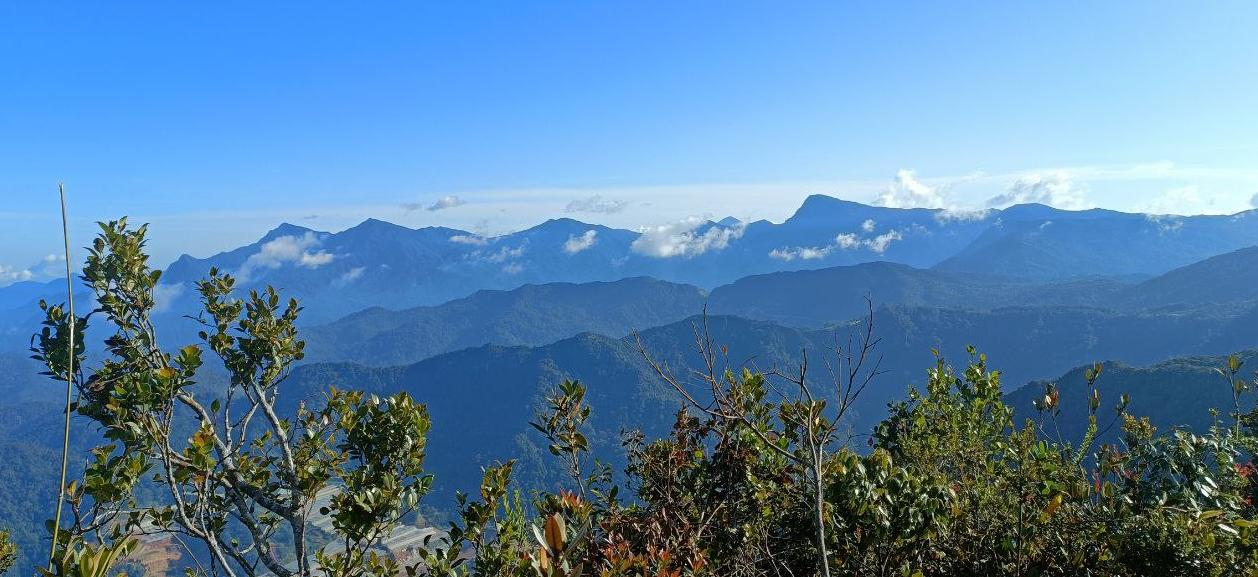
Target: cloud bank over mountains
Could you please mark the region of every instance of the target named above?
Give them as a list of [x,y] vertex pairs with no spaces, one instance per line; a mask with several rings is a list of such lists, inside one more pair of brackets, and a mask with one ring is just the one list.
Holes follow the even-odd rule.
[[691,257],[704,254],[709,251],[718,251],[727,247],[731,241],[742,237],[746,225],[739,223],[729,227],[713,224],[701,217],[689,217],[678,222],[655,226],[643,227],[640,231],[641,235],[630,244],[634,253],[658,258]]
[[1093,208],[1094,204],[1087,199],[1085,191],[1076,185],[1069,174],[1063,171],[1031,175],[1017,179],[1010,184],[1004,193],[990,198],[986,203],[986,208],[1005,208],[1018,204],[1036,203],[1067,210],[1082,210]]

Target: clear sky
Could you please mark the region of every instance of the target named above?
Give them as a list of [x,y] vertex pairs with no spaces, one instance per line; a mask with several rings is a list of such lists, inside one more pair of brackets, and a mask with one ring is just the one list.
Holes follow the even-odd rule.
[[87,243],[93,221],[125,214],[151,223],[159,265],[183,252],[204,255],[250,242],[282,221],[336,231],[371,216],[411,226],[441,224],[492,233],[515,230],[558,215],[631,228],[698,216],[783,219],[811,192],[883,204],[975,207],[1037,198],[1068,209],[1093,206],[1165,213],[1227,213],[1251,208],[1258,186],[1258,3],[1251,2],[688,2],[125,2],[5,2],[0,8],[0,284],[48,268],[40,262],[59,247],[55,184],[64,180],[70,193],[75,245]]

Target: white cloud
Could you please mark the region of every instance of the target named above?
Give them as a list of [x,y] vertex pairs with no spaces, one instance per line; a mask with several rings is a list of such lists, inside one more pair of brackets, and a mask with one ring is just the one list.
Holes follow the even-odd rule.
[[30,266],[23,267],[0,265],[0,287],[17,282],[28,281],[42,281],[52,278],[63,278],[65,273],[64,265],[65,261],[64,256],[57,254],[48,254]]
[[941,191],[937,188],[931,187],[918,180],[913,170],[903,169],[896,172],[895,183],[884,189],[874,201],[874,205],[892,208],[929,208],[934,209],[947,208],[947,204]]
[[168,311],[175,300],[177,300],[185,291],[185,284],[181,282],[169,285],[158,283],[153,289],[154,303],[153,311],[159,313]]
[[303,253],[297,263],[299,265],[306,268],[316,268],[332,261],[335,257],[330,253],[321,250],[315,253]]
[[597,230],[590,229],[580,235],[570,235],[563,247],[563,251],[568,254],[575,254],[581,252],[590,248],[596,244]]
[[449,238],[449,241],[459,244],[463,244],[479,246],[483,246],[488,243],[488,239],[486,237],[479,235],[454,235]]
[[419,210],[423,210],[431,212],[457,207],[467,203],[461,199],[456,195],[447,195],[439,198],[431,204],[426,205],[418,202],[402,203],[401,206],[407,213]]
[[523,266],[521,264],[514,262],[506,264],[502,267],[502,271],[508,274],[517,274],[523,270]]
[[1050,173],[1029,175],[1016,179],[1002,194],[989,198],[986,204],[989,208],[1005,208],[1017,204],[1038,203],[1069,210],[1081,210],[1094,206],[1087,201],[1083,190],[1075,186],[1069,174],[1061,170]]
[[333,281],[333,286],[342,287],[349,284],[362,277],[365,271],[365,267],[359,266],[350,269]]
[[825,258],[836,250],[851,250],[863,248],[877,254],[883,254],[894,241],[903,240],[903,234],[897,230],[892,230],[882,234],[868,238],[863,238],[854,233],[842,233],[837,235],[832,243],[823,247],[786,247],[772,250],[768,255],[772,258],[785,261],[799,260],[809,260]]
[[309,231],[300,236],[292,235],[280,236],[262,245],[258,253],[252,255],[245,261],[237,275],[242,283],[247,282],[251,277],[253,272],[260,269],[275,269],[289,263],[309,269],[317,268],[331,262],[336,256],[317,247],[321,242],[314,232]]
[[31,280],[35,274],[29,269],[18,269],[14,267],[10,267],[5,265],[0,265],[0,286],[6,286],[12,283]]
[[899,231],[893,230],[888,232],[867,240],[863,241],[864,245],[872,251],[878,254],[884,253],[893,241],[904,239]]
[[850,250],[858,247],[862,244],[859,236],[854,233],[843,233],[836,236],[834,246],[846,250]]
[[570,201],[564,210],[569,213],[586,213],[615,214],[621,212],[629,205],[628,201],[612,199],[606,199],[599,194],[595,194],[586,198]]
[[867,219],[862,223],[861,227],[864,232],[868,233],[872,233],[876,228],[876,222],[872,219]]
[[1145,205],[1142,210],[1147,213],[1160,215],[1173,214],[1192,214],[1200,212],[1202,207],[1212,203],[1204,202],[1197,185],[1190,185],[1166,191]]
[[1250,199],[1250,205],[1253,209],[1254,208],[1258,209],[1258,193],[1255,193]]
[[1181,217],[1173,214],[1149,214],[1145,216],[1147,220],[1156,226],[1160,235],[1170,233],[1177,232],[1183,228],[1183,221]]
[[727,247],[731,241],[740,238],[745,230],[745,225],[741,224],[731,227],[709,226],[701,233],[697,231],[708,221],[698,217],[690,217],[679,222],[651,227],[644,227],[639,237],[632,242],[631,249],[636,253],[657,258],[683,257],[688,258],[702,254],[710,250],[719,251]]
[[768,254],[772,258],[789,262],[796,259],[805,260],[812,260],[824,258],[834,251],[836,245],[828,245],[824,247],[791,247],[773,250]]
[[977,221],[984,220],[996,211],[989,209],[972,209],[948,208],[936,213],[935,220],[940,223]]
[[483,260],[493,263],[502,263],[520,256],[525,252],[525,247],[522,245],[514,248],[504,247],[495,252],[483,257]]
[[448,195],[440,198],[432,204],[426,207],[426,211],[438,211],[463,205],[466,202],[454,195]]

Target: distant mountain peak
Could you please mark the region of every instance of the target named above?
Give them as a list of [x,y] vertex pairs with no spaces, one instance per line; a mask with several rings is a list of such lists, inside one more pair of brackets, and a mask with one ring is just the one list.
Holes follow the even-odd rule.
[[586,223],[567,217],[560,217],[558,218],[551,218],[542,223],[538,226],[548,225],[553,226],[591,226]]
[[260,242],[266,242],[280,237],[289,236],[300,236],[317,231],[305,227],[285,222],[265,234],[260,240]]
[[737,225],[742,224],[742,221],[732,216],[728,216],[718,221],[717,220],[717,224],[728,227]]
[[600,225],[591,224],[565,217],[550,219],[526,230],[526,232],[558,231],[563,232],[584,232],[585,230],[596,229],[601,230],[607,228]]
[[875,211],[884,211],[885,209],[821,194],[813,194],[808,196],[797,210],[788,220],[796,222],[807,221],[818,221],[839,219],[845,217],[856,217],[863,218]]
[[397,230],[399,229],[409,231],[414,230],[407,227],[386,221],[374,218],[368,218],[357,225],[346,230]]
[[837,208],[852,208],[859,207],[864,208],[868,206],[860,203],[822,194],[811,194],[805,199],[796,213]]
[[369,218],[337,234],[339,238],[351,238],[363,240],[370,239],[377,241],[394,238],[408,237],[415,234],[416,230],[397,224],[373,218]]

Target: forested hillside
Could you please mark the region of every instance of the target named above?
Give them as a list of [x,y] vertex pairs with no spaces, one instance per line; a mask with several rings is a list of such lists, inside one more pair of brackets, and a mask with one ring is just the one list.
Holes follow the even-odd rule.
[[479,291],[471,296],[433,307],[422,307],[398,311],[375,308],[365,310],[328,324],[312,327],[305,333],[309,342],[307,352],[313,359],[363,361],[378,365],[407,364],[446,352],[487,344],[512,345],[542,345],[583,332],[622,336],[635,328],[663,325],[690,316],[703,308],[705,295],[699,288],[639,277],[617,281],[579,284],[557,283],[524,286],[510,291]]

